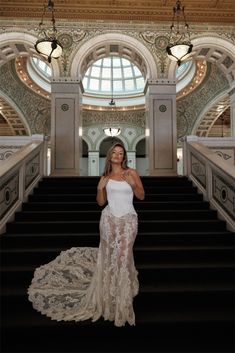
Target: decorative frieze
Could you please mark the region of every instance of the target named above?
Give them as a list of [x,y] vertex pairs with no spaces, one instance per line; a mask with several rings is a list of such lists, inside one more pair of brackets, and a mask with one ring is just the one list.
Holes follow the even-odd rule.
[[17,152],[21,147],[22,149],[22,146],[17,146],[11,145],[13,146],[5,145],[1,145],[0,148],[0,162],[5,160],[10,157],[13,153]]
[[100,123],[105,124],[124,124],[133,125],[138,127],[145,128],[146,120],[146,114],[145,110],[127,111],[117,111],[119,110],[111,111],[107,111],[87,110],[83,110],[82,114],[83,122],[83,126],[88,126],[95,125]]

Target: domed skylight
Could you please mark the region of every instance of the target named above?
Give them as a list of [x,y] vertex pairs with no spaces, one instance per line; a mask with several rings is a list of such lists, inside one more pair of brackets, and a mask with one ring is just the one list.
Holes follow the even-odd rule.
[[141,93],[143,93],[144,85],[144,79],[138,67],[125,58],[111,56],[111,57],[102,58],[97,61],[90,66],[84,76],[83,83],[85,93],[96,95],[111,95],[113,91],[113,96],[122,95],[131,95]]
[[41,60],[41,59],[34,57],[32,59],[32,63],[35,69],[40,72],[40,74],[47,77],[47,78],[51,77],[52,73],[51,68],[46,62]]
[[[84,92],[83,99],[83,104],[102,106],[108,106],[108,101],[106,100],[111,98],[113,91],[113,97],[115,101],[119,99],[118,105],[132,105],[145,104],[144,90],[145,80],[138,67],[128,60],[121,57],[112,56],[100,59],[93,63],[87,70],[83,79]],[[49,92],[51,91],[50,80],[52,73],[51,67],[44,61],[34,57],[28,61],[28,71],[32,79],[40,86],[44,89]],[[176,91],[179,92],[191,82],[196,72],[196,64],[192,59],[181,64],[181,66],[176,68],[176,81],[177,79]],[[132,98],[130,101],[128,97]]]

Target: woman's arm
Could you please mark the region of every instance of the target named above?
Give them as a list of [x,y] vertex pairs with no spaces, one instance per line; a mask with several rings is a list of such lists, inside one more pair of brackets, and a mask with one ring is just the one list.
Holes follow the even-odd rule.
[[101,176],[100,180],[97,187],[97,192],[96,199],[99,206],[103,206],[107,201],[106,189],[106,185],[108,181],[108,177]]
[[145,193],[142,182],[139,176],[139,175],[135,169],[128,169],[124,174],[124,180],[125,180],[129,183],[133,190],[134,194],[138,199],[143,200],[144,200],[145,196]]

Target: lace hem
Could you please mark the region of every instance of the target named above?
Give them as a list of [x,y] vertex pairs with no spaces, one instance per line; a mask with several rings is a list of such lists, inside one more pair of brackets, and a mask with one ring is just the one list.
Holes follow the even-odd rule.
[[90,319],[94,321],[98,320],[102,315],[105,320],[114,321],[115,326],[123,326],[127,322],[131,325],[135,325],[135,316],[133,308],[133,298],[139,291],[138,274],[135,268],[132,249],[137,230],[137,215],[129,214],[121,218],[114,217],[108,209],[101,215],[100,226],[100,248],[83,247],[78,248],[74,247],[68,250],[64,251],[52,261],[36,269],[30,286],[28,290],[29,299],[32,303],[34,308],[38,311],[54,320],[61,321],[80,321]]

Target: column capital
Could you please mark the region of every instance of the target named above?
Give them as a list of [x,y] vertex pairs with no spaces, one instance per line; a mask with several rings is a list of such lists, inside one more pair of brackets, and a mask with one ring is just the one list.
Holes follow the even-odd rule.
[[82,80],[78,77],[52,77],[51,81],[52,83],[54,82],[58,83],[56,82],[67,83],[80,83],[81,81]]
[[51,81],[52,93],[59,93],[63,92],[70,93],[77,93],[79,92],[84,93],[84,90],[82,82],[79,78],[66,77],[62,77],[58,78],[54,77]]
[[176,80],[164,79],[149,79],[147,80],[148,84],[157,85],[174,85],[176,84]]
[[172,95],[172,94],[176,95],[176,82],[175,80],[163,79],[156,80],[148,79],[146,83],[145,90],[145,94],[147,91],[148,90],[150,94],[168,94]]

